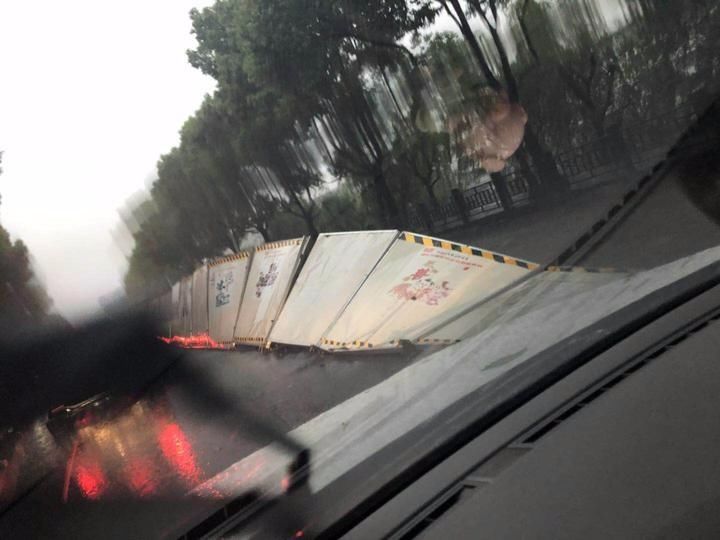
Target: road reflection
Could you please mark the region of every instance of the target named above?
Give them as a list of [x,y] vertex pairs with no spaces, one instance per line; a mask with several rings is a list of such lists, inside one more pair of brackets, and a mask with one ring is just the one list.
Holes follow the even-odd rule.
[[[223,462],[214,463],[210,455],[202,464],[193,435],[189,433],[193,428],[177,418],[167,393],[163,392],[156,396],[142,399],[124,408],[117,399],[106,400],[98,407],[88,403],[87,410],[75,414],[71,419],[51,417],[47,426],[39,421],[24,433],[17,435],[13,451],[4,459],[0,479],[0,491],[3,503],[7,506],[40,480],[63,469],[62,486],[54,495],[66,505],[78,500],[90,501],[159,498],[178,498],[191,493],[193,497],[220,499],[236,497],[246,488],[262,488],[263,481],[271,482],[270,491],[278,493],[289,458],[279,449],[270,462],[266,457],[246,463],[241,471],[223,473],[214,478]],[[29,459],[40,454],[46,455],[43,460]],[[248,438],[234,434],[233,439],[244,439]]]
[[130,496],[143,498],[148,496],[177,494],[178,488],[191,489],[204,479],[205,474],[198,462],[197,457],[190,438],[176,420],[166,398],[151,400],[141,400],[119,414],[112,415],[112,409],[100,413],[111,417],[88,420],[85,415],[74,421],[76,430],[60,435],[72,440],[72,450],[67,458],[63,498],[65,502],[76,496],[94,500],[104,497]]

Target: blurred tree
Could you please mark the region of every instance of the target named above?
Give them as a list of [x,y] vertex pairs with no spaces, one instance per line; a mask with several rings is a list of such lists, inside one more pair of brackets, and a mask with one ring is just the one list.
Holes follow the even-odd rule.
[[[39,283],[32,270],[29,252],[23,241],[17,238],[13,243],[7,230],[0,225],[0,335],[6,339],[10,336],[26,328],[36,328],[45,322],[51,302],[43,286]],[[2,155],[0,151],[0,165],[2,162]]]
[[10,329],[13,325],[24,326],[33,322],[40,322],[47,313],[51,303],[43,288],[37,281],[32,271],[27,247],[20,239],[12,241],[7,230],[0,226],[0,316],[1,321],[0,325],[4,329]]
[[264,166],[273,169],[289,197],[308,223],[315,207],[311,193],[319,181],[316,169],[298,165],[302,160],[288,159],[288,141],[303,140],[309,135],[331,137],[321,142],[325,157],[337,174],[366,183],[374,189],[379,221],[397,226],[400,212],[385,175],[390,160],[391,138],[366,95],[363,81],[369,68],[383,70],[401,62],[414,62],[413,54],[399,40],[409,32],[416,31],[429,21],[430,13],[426,8],[414,9],[404,0],[375,0],[361,4],[347,0],[300,2],[277,0],[273,2],[219,2],[212,8],[192,12],[193,26],[199,45],[189,56],[191,63],[218,80],[219,91],[227,97],[228,107],[236,111],[257,145],[246,153]]
[[441,206],[436,190],[439,183],[447,178],[449,174],[450,156],[450,135],[446,132],[424,132],[420,130],[414,130],[409,138],[398,139],[397,159],[407,173],[417,179],[423,187],[430,203],[435,210]]
[[[317,110],[317,97],[310,98],[303,92],[310,85],[314,70],[308,69],[306,84],[297,87],[287,86],[281,76],[293,74],[297,67],[281,58],[276,65],[268,61],[268,56],[285,47],[289,55],[293,47],[303,47],[302,43],[292,41],[298,32],[290,32],[288,13],[283,12],[277,2],[264,3],[219,1],[211,8],[192,11],[193,31],[198,41],[198,48],[187,53],[191,64],[216,79],[218,84],[215,100],[228,121],[241,163],[245,166],[257,166],[271,172],[275,191],[265,194],[285,210],[304,219],[309,234],[316,235],[315,208],[312,191],[321,181],[312,161],[307,159],[301,148],[305,141],[305,130],[311,117]],[[295,5],[293,9],[292,13],[298,14],[299,6]],[[305,46],[306,55],[313,54]]]

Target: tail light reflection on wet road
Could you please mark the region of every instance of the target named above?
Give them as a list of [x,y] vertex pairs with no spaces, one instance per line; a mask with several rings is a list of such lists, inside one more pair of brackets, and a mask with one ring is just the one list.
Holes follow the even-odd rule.
[[74,477],[77,485],[85,498],[93,500],[99,499],[105,491],[108,485],[108,481],[99,463],[87,459],[84,463],[79,462],[75,464]]
[[192,447],[185,434],[178,424],[170,422],[161,428],[158,435],[158,439],[161,451],[166,460],[170,463],[181,478],[185,480],[189,487],[193,487],[198,484],[201,478],[201,472],[197,464],[195,454]]
[[154,495],[172,494],[178,483],[186,489],[196,487],[204,478],[204,474],[198,463],[195,451],[188,436],[172,415],[166,403],[138,402],[125,412],[105,422],[94,424],[78,423],[72,449],[67,457],[65,485],[62,500],[67,503],[70,478],[81,497],[91,500],[128,494],[142,498]]

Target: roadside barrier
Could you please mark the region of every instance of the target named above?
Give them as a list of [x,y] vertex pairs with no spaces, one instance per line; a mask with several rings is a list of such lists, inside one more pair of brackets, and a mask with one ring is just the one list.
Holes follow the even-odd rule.
[[308,244],[309,236],[295,239],[265,244],[255,248],[250,265],[233,337],[236,343],[260,346],[264,344],[282,308],[299,269]]
[[313,346],[319,344],[324,332],[339,316],[398,236],[398,230],[383,231],[363,231],[320,234],[317,239],[297,279],[269,337],[270,343],[300,346]]
[[191,315],[192,319],[192,330],[191,334],[195,336],[208,334],[209,325],[208,318],[208,270],[207,265],[203,265],[195,270],[193,274],[192,289]]
[[349,350],[384,349],[400,347],[402,342],[414,340],[446,318],[521,277],[537,266],[531,262],[453,242],[404,231],[395,241],[339,317],[321,338],[320,347],[328,351]]
[[234,255],[214,260],[208,264],[208,296],[209,318],[209,335],[216,346],[234,346],[234,331],[250,264],[251,251],[244,251]]
[[591,268],[572,266],[541,266],[536,263],[467,245],[409,232],[386,230],[320,234],[304,262],[309,241],[307,237],[264,244],[253,249],[211,261],[177,283],[164,295],[148,302],[160,312],[168,312],[170,339],[162,338],[167,342],[194,348],[229,348],[239,344],[259,347],[284,346],[317,347],[329,352],[398,349],[409,343],[420,345],[446,345],[462,340],[478,325],[478,317],[487,322],[485,310],[476,310],[487,299],[534,276],[571,274],[577,276],[567,283],[590,286],[623,272],[613,268]]
[[[318,237],[318,242],[332,247],[314,249],[293,290],[293,281],[300,268],[309,239],[303,238],[271,243],[255,248],[240,295],[233,293],[239,308],[229,307],[228,312],[237,311],[232,337],[224,315],[215,314],[212,305],[220,268],[208,291],[208,267],[173,285],[168,299],[158,303],[170,307],[170,333],[174,342],[225,346],[237,343],[268,347],[272,342],[289,345],[318,346],[329,351],[345,351],[402,347],[406,342],[443,345],[460,340],[479,325],[478,316],[497,318],[488,304],[495,298],[511,291],[517,300],[524,294],[535,295],[558,280],[572,286],[590,286],[618,276],[623,270],[611,268],[590,268],[577,265],[655,188],[670,169],[680,151],[697,145],[698,123],[685,133],[662,161],[636,183],[603,215],[550,263],[541,265],[477,248],[409,232],[387,231],[325,234]],[[700,119],[713,119],[717,113],[714,105]],[[386,239],[381,234],[397,236],[389,246],[382,249]],[[229,261],[210,262],[210,269]],[[187,341],[192,334],[198,334],[199,339]],[[366,246],[367,254],[355,253]],[[362,246],[341,245],[344,241]]]

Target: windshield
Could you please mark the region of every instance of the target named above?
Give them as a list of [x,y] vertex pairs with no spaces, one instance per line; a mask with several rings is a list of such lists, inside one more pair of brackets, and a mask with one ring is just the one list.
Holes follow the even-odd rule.
[[0,536],[95,537],[111,529],[119,536],[175,537],[212,528],[251,499],[280,499],[304,481],[317,494],[351,469],[450,406],[572,335],[720,259],[720,167],[716,154],[718,128],[720,8],[710,1],[382,0],[376,1],[186,0],[133,6],[42,6],[43,17],[24,5],[0,6],[0,38],[6,75],[0,93],[0,210],[0,400]]

